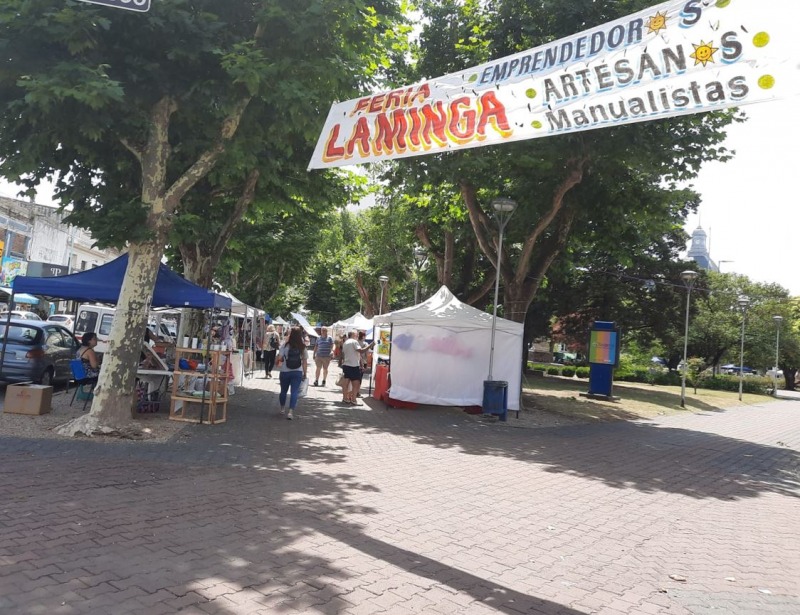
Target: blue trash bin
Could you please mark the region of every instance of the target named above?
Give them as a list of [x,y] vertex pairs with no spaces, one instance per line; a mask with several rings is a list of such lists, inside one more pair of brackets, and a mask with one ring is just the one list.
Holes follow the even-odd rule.
[[507,394],[508,382],[504,381],[484,381],[482,412],[486,414],[498,415],[501,421],[506,421],[507,417]]

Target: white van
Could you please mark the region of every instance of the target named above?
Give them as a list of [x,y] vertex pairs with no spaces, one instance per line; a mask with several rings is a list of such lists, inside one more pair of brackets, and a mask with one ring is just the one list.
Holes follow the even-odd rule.
[[[80,341],[84,333],[91,331],[97,333],[98,345],[94,350],[98,353],[105,353],[108,348],[107,344],[114,318],[115,308],[107,306],[91,304],[83,304],[79,306],[73,335]],[[151,331],[161,338],[174,343],[174,336],[167,325],[168,321],[161,321],[160,316],[154,316],[151,312],[151,319],[148,324]]]
[[94,351],[100,353],[107,352],[107,344],[111,329],[115,312],[115,308],[107,306],[88,304],[83,304],[79,306],[74,329],[74,336],[80,341],[84,333],[93,332],[97,333],[98,344]]

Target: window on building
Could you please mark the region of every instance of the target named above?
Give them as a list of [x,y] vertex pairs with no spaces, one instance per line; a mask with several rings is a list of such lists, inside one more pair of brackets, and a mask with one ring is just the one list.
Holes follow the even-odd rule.
[[8,255],[19,258],[26,259],[26,251],[29,239],[27,236],[13,232],[9,232]]

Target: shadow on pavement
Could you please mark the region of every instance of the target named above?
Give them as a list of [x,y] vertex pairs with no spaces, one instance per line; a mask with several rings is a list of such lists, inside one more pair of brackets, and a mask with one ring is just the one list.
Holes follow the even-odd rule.
[[[34,555],[6,569],[8,586],[0,595],[11,602],[26,600],[26,584],[14,585],[14,573],[36,568],[40,557],[59,570],[58,582],[83,588],[109,584],[117,591],[152,595],[164,588],[190,605],[215,600],[216,613],[240,613],[233,603],[227,608],[211,596],[234,595],[279,612],[337,613],[371,600],[397,599],[395,612],[404,612],[403,599],[436,602],[470,599],[502,612],[574,615],[580,612],[522,591],[403,547],[402,535],[393,544],[370,534],[357,522],[359,515],[368,519],[377,512],[355,496],[380,489],[350,474],[312,471],[314,464],[334,466],[362,453],[360,445],[379,452],[415,445],[456,451],[465,455],[503,457],[602,482],[615,488],[680,494],[698,498],[751,498],[767,492],[797,496],[797,478],[779,469],[798,466],[797,452],[690,430],[624,423],[527,430],[477,423],[456,409],[389,410],[375,400],[354,408],[315,398],[303,399],[293,422],[277,414],[274,391],[244,389],[232,399],[229,422],[221,425],[190,427],[180,440],[163,445],[120,445],[81,440],[37,442],[6,439],[0,443],[0,494],[16,494],[5,499],[4,510],[12,535],[25,535],[24,552]],[[63,588],[37,594],[37,605],[45,609],[62,601]],[[455,556],[470,557],[470,548],[454,543]],[[33,523],[31,535],[23,529],[26,522]],[[38,515],[25,521],[33,509]]]

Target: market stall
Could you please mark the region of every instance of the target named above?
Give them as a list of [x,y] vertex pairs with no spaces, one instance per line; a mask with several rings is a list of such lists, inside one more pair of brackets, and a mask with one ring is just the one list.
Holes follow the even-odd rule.
[[[11,302],[19,292],[75,301],[115,304],[118,300],[127,267],[128,255],[126,254],[102,266],[70,275],[42,278],[38,277],[18,276],[13,280]],[[210,310],[231,310],[231,300],[221,295],[190,282],[171,270],[165,264],[160,264],[154,289],[151,307],[185,307]],[[141,368],[142,374],[140,380],[150,383],[155,377],[159,379],[159,388],[167,371],[165,363],[154,365],[147,365]],[[0,356],[1,365],[5,355],[5,339]],[[143,346],[143,351],[146,355],[147,348]]]
[[[493,316],[461,302],[443,285],[437,293],[423,303],[377,317],[376,323],[391,326],[390,359],[390,394],[393,399],[432,405],[479,406],[483,403],[483,382],[487,380]],[[523,324],[497,317],[496,323],[493,379],[508,382],[508,409],[515,410],[519,409],[522,370]]]

